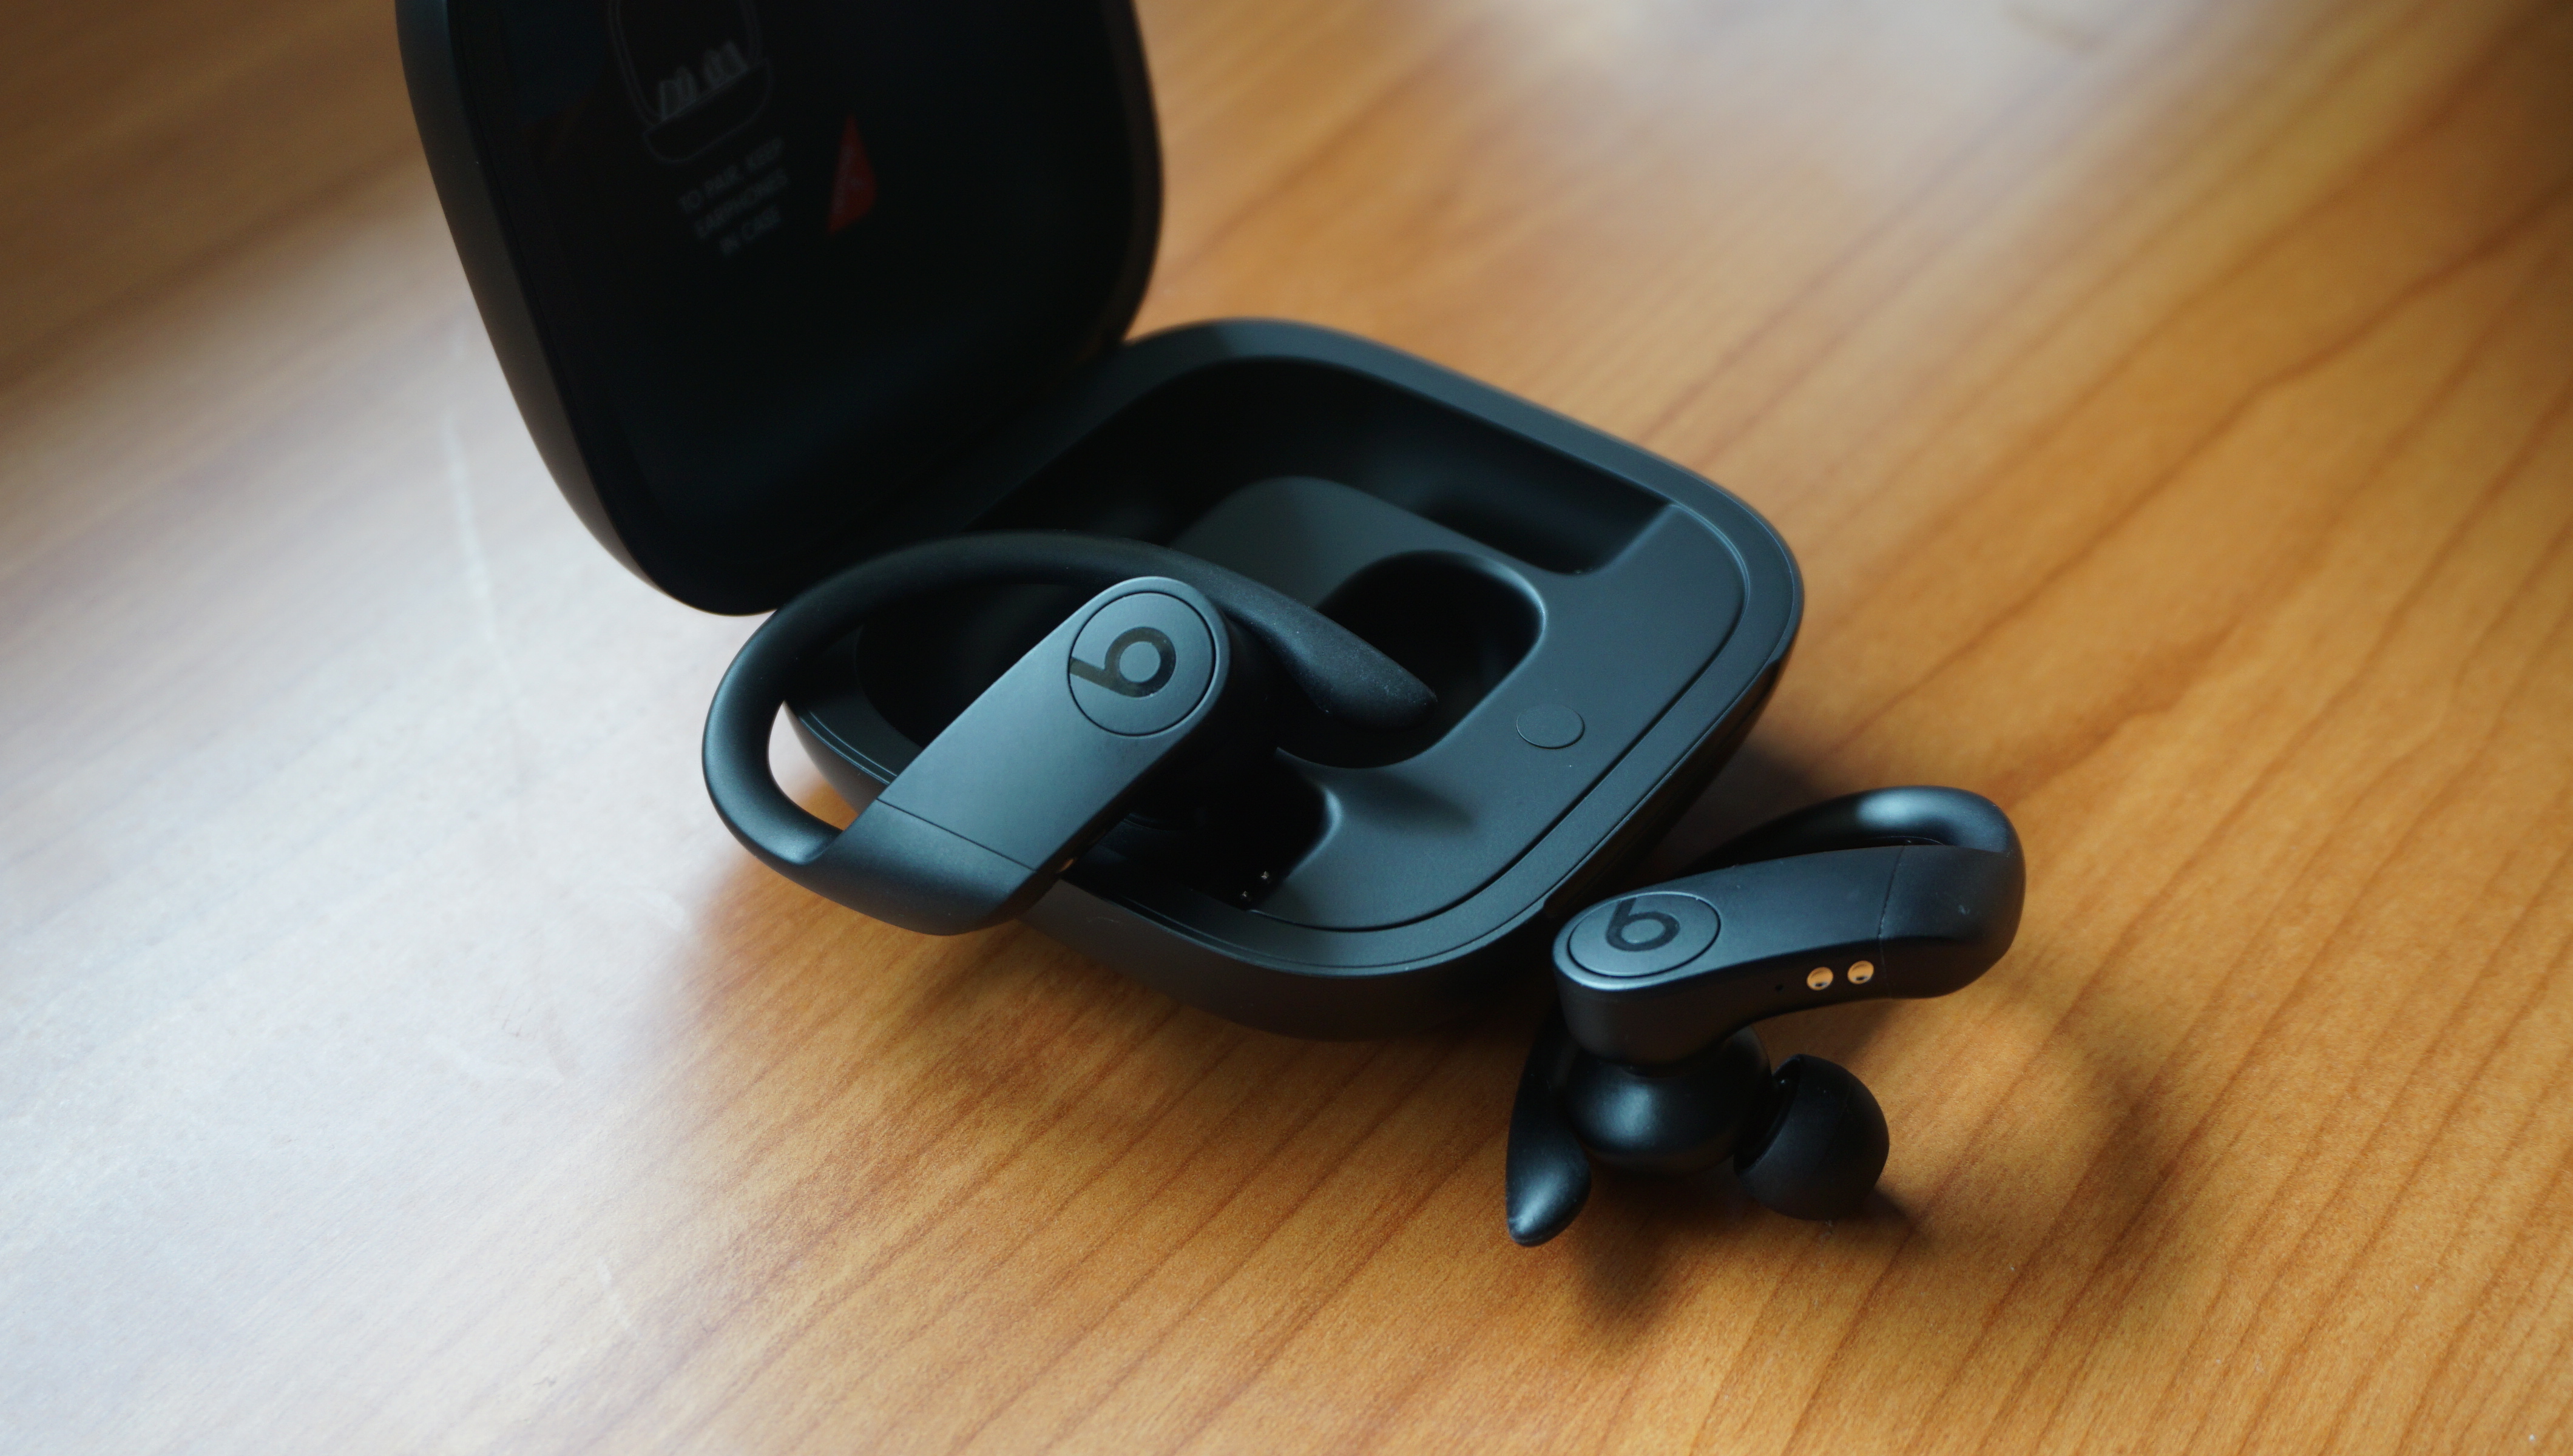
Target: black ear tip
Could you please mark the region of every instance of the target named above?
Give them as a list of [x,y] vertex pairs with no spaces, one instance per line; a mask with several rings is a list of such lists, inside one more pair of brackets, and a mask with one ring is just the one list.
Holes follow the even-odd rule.
[[1736,1166],[1746,1191],[1765,1206],[1794,1217],[1823,1221],[1857,1213],[1881,1175],[1890,1147],[1883,1109],[1862,1082],[1844,1068],[1811,1056],[1796,1056],[1778,1068],[1771,1116],[1762,1134],[1748,1141],[1737,1151]]

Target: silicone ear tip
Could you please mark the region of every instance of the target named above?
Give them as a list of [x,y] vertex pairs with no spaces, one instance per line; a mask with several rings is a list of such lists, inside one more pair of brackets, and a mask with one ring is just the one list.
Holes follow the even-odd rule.
[[1887,1159],[1890,1141],[1882,1108],[1864,1084],[1844,1068],[1811,1056],[1796,1056],[1781,1066],[1776,1077],[1774,1109],[1766,1133],[1737,1152],[1736,1167],[1746,1192],[1764,1205],[1789,1216],[1820,1221],[1855,1214],[1875,1186]]

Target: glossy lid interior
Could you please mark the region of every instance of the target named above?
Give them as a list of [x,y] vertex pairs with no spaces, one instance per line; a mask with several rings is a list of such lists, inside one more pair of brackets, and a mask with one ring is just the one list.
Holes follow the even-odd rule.
[[400,14],[413,98],[449,220],[512,387],[557,480],[604,544],[662,589],[709,610],[761,611],[852,556],[859,540],[946,459],[1124,333],[1144,288],[1158,226],[1159,178],[1149,95],[1127,0],[1001,0],[963,5],[777,0],[403,0]]

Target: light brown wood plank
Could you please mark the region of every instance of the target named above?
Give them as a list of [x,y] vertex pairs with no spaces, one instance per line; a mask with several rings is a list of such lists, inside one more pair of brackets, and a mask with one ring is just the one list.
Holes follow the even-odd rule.
[[2573,1448],[2573,14],[2553,0],[2002,0],[1146,2],[1169,175],[1162,257],[1141,327],[1268,314],[1366,332],[1637,439],[1741,491],[1796,547],[1810,596],[1805,637],[1764,726],[1655,863],[1802,799],[1881,782],[1950,781],[1999,797],[2030,843],[2031,910],[2017,951],[1967,995],[1783,1022],[1771,1042],[1849,1061],[1886,1102],[1896,1134],[1880,1207],[1829,1228],[1774,1217],[1727,1191],[1610,1178],[1571,1234],[1527,1252],[1500,1231],[1501,1129],[1537,991],[1477,1024],[1374,1046],[1305,1045],[1227,1027],[1018,929],[933,943],[820,904],[747,862],[706,809],[694,764],[704,696],[748,627],[666,602],[609,562],[554,495],[500,381],[416,151],[384,6],[352,0],[155,0],[123,7],[19,7],[0,60],[0,1425],[12,1450],[2538,1450]]

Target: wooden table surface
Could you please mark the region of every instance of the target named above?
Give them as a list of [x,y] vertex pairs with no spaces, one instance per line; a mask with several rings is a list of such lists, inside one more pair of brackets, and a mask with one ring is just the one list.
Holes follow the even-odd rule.
[[1897,781],[1968,785],[2012,810],[2030,846],[2030,912],[2015,953],[1967,995],[1792,1019],[1770,1041],[1848,1060],[1881,1094],[1896,1135],[1879,1205],[1835,1226],[1791,1222],[1716,1188],[1609,1180],[1568,1236],[1526,1252],[1501,1230],[1502,1128],[1537,990],[1481,1023],[1384,1045],[1301,1045],[1189,1012],[1022,929],[932,942],[818,902],[749,862],[707,810],[694,761],[706,694],[748,626],[666,601],[613,565],[554,494],[504,390],[426,178],[382,0],[20,2],[0,30],[0,1443],[11,1451],[1091,1449],[2566,1451],[2573,1422],[2573,8],[2559,0],[1150,0],[1143,8],[1168,153],[1169,219],[1143,329],[1227,314],[1314,320],[1404,347],[1626,436],[1725,482],[1777,522],[1807,572],[1804,640],[1765,723],[1658,862],[1806,797]]

